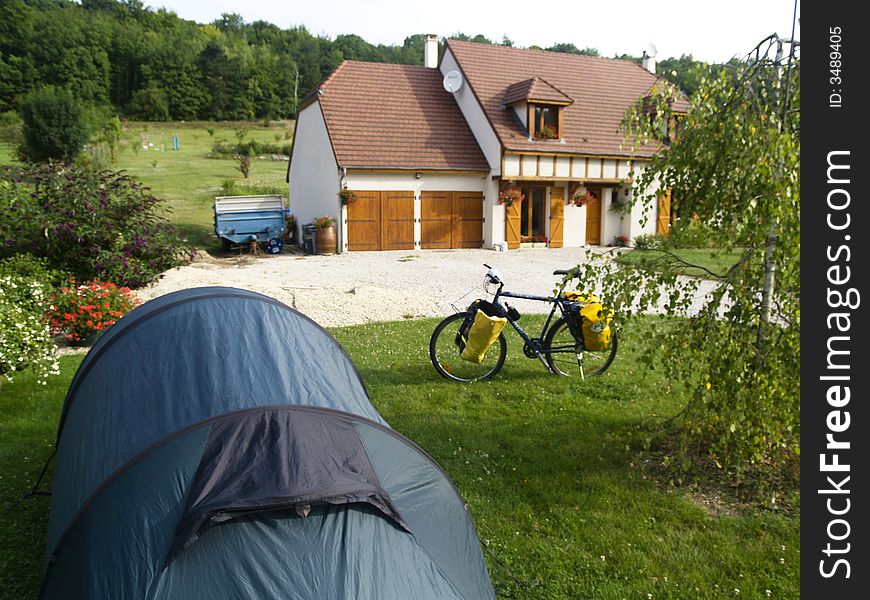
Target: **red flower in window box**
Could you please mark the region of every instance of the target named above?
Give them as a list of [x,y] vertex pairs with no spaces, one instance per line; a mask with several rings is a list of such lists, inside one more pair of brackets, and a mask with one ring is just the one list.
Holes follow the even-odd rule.
[[498,194],[498,204],[502,204],[509,207],[516,203],[522,202],[525,198],[520,189],[516,188],[508,188]]

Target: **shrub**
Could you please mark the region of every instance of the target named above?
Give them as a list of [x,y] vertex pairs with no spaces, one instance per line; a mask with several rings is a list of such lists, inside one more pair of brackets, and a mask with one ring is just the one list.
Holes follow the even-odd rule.
[[251,161],[250,156],[246,154],[241,154],[236,156],[238,163],[237,169],[241,172],[246,180],[250,175]]
[[8,111],[4,113],[0,113],[0,142],[11,144],[17,147],[22,142],[21,131],[22,125],[20,116],[14,111]]
[[89,132],[83,104],[68,90],[51,86],[46,86],[28,93],[21,101],[20,111],[22,122],[22,143],[20,150],[23,157],[38,162],[53,160],[61,160],[70,161],[80,152],[89,139]]
[[52,269],[62,269],[83,280],[98,279],[132,287],[138,287],[154,281],[161,272],[190,261],[191,249],[178,238],[176,231],[161,214],[160,201],[143,186],[122,172],[103,171],[98,174],[77,166],[56,165],[34,165],[19,169],[0,169],[0,210],[5,216],[0,222],[0,258],[26,252],[45,259]]
[[44,384],[47,376],[59,372],[55,345],[50,336],[48,324],[44,317],[47,306],[47,297],[44,284],[34,279],[7,274],[0,274],[0,383],[3,379],[12,380],[12,373],[30,367],[36,375],[39,382]]
[[100,332],[112,325],[122,316],[134,308],[140,302],[127,287],[119,287],[112,283],[95,280],[78,286],[74,279],[51,296],[48,316],[52,334],[61,336],[70,341],[76,342],[85,340],[94,333]]
[[217,140],[212,145],[211,152],[211,156],[217,158],[234,158],[240,155],[249,156],[272,155],[281,155],[289,157],[292,150],[292,144],[282,144],[267,142],[259,142],[255,140],[249,140],[233,145],[225,140]]
[[37,258],[30,254],[17,254],[0,260],[0,276],[6,275],[41,282],[44,286],[46,293],[59,286],[71,276],[65,271],[51,268],[46,258]]
[[641,250],[656,250],[662,248],[662,239],[660,236],[651,234],[642,234],[634,238],[634,247]]
[[241,195],[279,195],[286,196],[287,189],[286,185],[279,185],[263,183],[256,183],[245,181],[244,182],[229,179],[223,181],[220,190],[220,195],[228,196]]

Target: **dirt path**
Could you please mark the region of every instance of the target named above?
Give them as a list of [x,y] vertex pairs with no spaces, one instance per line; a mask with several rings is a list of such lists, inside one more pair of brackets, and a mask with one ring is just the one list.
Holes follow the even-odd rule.
[[[443,316],[454,312],[453,306],[463,308],[473,299],[483,295],[484,263],[497,267],[510,291],[540,295],[549,294],[561,278],[552,275],[553,270],[570,268],[587,258],[583,248],[539,249],[535,248],[498,252],[487,250],[446,250],[357,252],[328,256],[319,256],[285,253],[276,256],[240,257],[217,259],[206,256],[187,266],[166,272],[158,283],[137,292],[143,301],[177,290],[202,286],[230,286],[256,291],[277,299],[305,314],[324,326],[337,326],[431,316]],[[523,313],[546,312],[549,306],[544,303],[518,300],[512,303]]]

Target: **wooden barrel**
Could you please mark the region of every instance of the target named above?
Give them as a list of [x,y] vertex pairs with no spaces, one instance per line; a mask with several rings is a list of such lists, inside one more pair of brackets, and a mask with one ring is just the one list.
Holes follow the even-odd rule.
[[317,228],[316,231],[315,241],[316,247],[316,254],[321,255],[327,255],[336,253],[337,242],[336,237],[336,230],[334,225],[323,228]]

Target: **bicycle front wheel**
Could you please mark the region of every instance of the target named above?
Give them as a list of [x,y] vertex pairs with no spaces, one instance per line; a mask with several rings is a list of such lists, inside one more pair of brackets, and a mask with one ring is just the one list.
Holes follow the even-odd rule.
[[611,342],[608,348],[601,351],[591,351],[585,350],[582,341],[575,338],[565,318],[560,318],[551,326],[544,343],[547,363],[555,373],[564,376],[578,376],[582,378],[600,375],[608,369],[616,356],[618,345],[618,340],[615,330],[611,334]]
[[461,350],[467,340],[468,327],[475,316],[470,312],[460,312],[446,318],[437,325],[431,337],[429,347],[430,358],[435,369],[445,378],[457,381],[466,382],[485,380],[494,376],[502,367],[506,357],[507,345],[503,334],[499,334],[497,341],[490,347],[481,363],[476,363],[460,358]]

